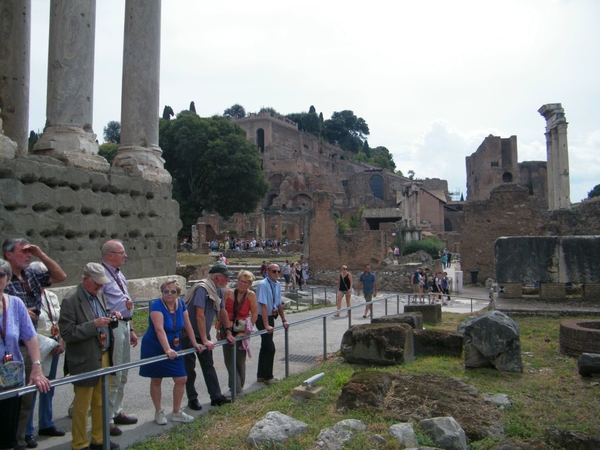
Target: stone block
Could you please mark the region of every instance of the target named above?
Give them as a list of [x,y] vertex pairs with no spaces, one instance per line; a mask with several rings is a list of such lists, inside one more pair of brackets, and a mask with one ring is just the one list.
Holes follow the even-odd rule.
[[463,337],[460,333],[448,330],[426,329],[414,329],[414,352],[415,356],[439,356],[462,357],[464,342]]
[[440,304],[415,304],[411,305],[404,305],[404,313],[419,312],[421,313],[423,318],[423,322],[433,324],[437,324],[441,323],[442,319],[442,308]]
[[421,312],[410,312],[408,313],[391,315],[379,317],[374,317],[371,323],[405,323],[410,325],[414,329],[423,329],[423,316]]
[[372,324],[356,325],[349,328],[344,334],[341,345],[341,354],[350,363],[378,365],[392,365],[410,362],[414,359],[414,352],[413,329],[409,324]]

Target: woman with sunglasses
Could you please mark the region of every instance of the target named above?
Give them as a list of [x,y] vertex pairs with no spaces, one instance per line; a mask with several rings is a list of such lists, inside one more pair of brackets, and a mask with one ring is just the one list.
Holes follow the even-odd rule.
[[[353,281],[352,275],[348,271],[346,265],[343,265],[338,279],[337,288],[337,312],[333,317],[339,317],[340,315],[339,311],[341,310],[342,299],[345,295],[346,301],[346,306],[349,308],[351,305],[351,300]],[[345,315],[348,316],[348,311]]]
[[[258,304],[256,294],[250,290],[255,277],[249,270],[241,270],[238,275],[237,289],[228,289],[224,296],[224,303],[228,316],[229,323],[224,325],[225,328],[231,328],[233,336],[239,336],[250,335],[256,323],[258,315]],[[223,352],[225,363],[229,377],[228,384],[230,391],[224,395],[231,398],[235,382],[236,395],[241,395],[245,383],[246,375],[246,360],[247,352],[241,341],[237,341],[232,344],[223,345]],[[233,352],[236,351],[236,366],[233,365]]]
[[162,298],[153,302],[150,307],[149,318],[149,326],[142,340],[141,353],[142,359],[166,354],[169,359],[141,366],[140,371],[140,376],[151,378],[150,393],[155,409],[155,420],[158,425],[167,425],[167,418],[161,406],[161,386],[163,377],[172,377],[174,382],[173,393],[173,411],[170,419],[175,422],[190,422],[194,420],[193,416],[187,414],[182,410],[181,405],[187,378],[183,357],[179,357],[178,352],[181,348],[181,334],[184,329],[193,346],[200,354],[205,348],[196,342],[186,306],[183,300],[179,298],[181,288],[176,280],[167,280],[160,287]]

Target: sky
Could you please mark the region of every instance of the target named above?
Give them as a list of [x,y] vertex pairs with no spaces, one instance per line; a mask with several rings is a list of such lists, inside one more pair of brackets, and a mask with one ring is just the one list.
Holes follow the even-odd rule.
[[[236,102],[252,113],[269,106],[283,114],[307,112],[312,104],[327,120],[334,111],[351,110],[366,121],[370,128],[369,147],[384,146],[392,153],[396,166],[405,175],[413,169],[416,178],[446,178],[450,191],[466,194],[465,157],[473,154],[486,136],[517,137],[519,161],[546,161],[545,120],[537,111],[545,103],[562,103],[568,123],[571,202],[579,202],[600,180],[600,109],[592,108],[593,98],[600,99],[600,0],[435,0],[405,1],[307,0],[297,3],[268,0],[213,2],[198,0],[162,0],[160,109],[169,104],[176,113],[188,108],[192,100],[199,116],[220,115]],[[102,143],[103,129],[110,120],[120,120],[124,14],[125,0],[97,0],[93,127]],[[32,0],[32,17],[30,130],[41,131],[45,123],[48,38],[50,1]]]

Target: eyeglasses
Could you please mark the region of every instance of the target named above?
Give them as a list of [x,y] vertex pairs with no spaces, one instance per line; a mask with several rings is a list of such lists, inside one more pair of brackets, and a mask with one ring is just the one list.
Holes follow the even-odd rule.
[[120,254],[123,255],[127,253],[124,251],[111,251],[110,253],[116,254]]
[[177,294],[177,290],[163,290],[163,294],[167,295],[172,294]]
[[0,272],[0,279],[1,279],[7,276],[7,274],[3,272]]
[[278,270],[271,270],[271,273],[279,273],[282,271]]

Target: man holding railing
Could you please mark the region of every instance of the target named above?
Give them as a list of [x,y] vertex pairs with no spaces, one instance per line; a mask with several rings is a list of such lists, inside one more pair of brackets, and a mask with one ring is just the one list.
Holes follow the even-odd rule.
[[289,325],[285,319],[285,315],[283,305],[281,299],[281,285],[278,280],[281,271],[277,264],[270,264],[267,269],[266,278],[257,284],[257,296],[259,307],[259,314],[256,324],[258,330],[266,330],[269,332],[261,335],[261,345],[259,356],[257,374],[257,381],[262,382],[268,385],[275,381],[273,374],[274,357],[276,351],[273,339],[275,319],[279,314],[286,329]]

